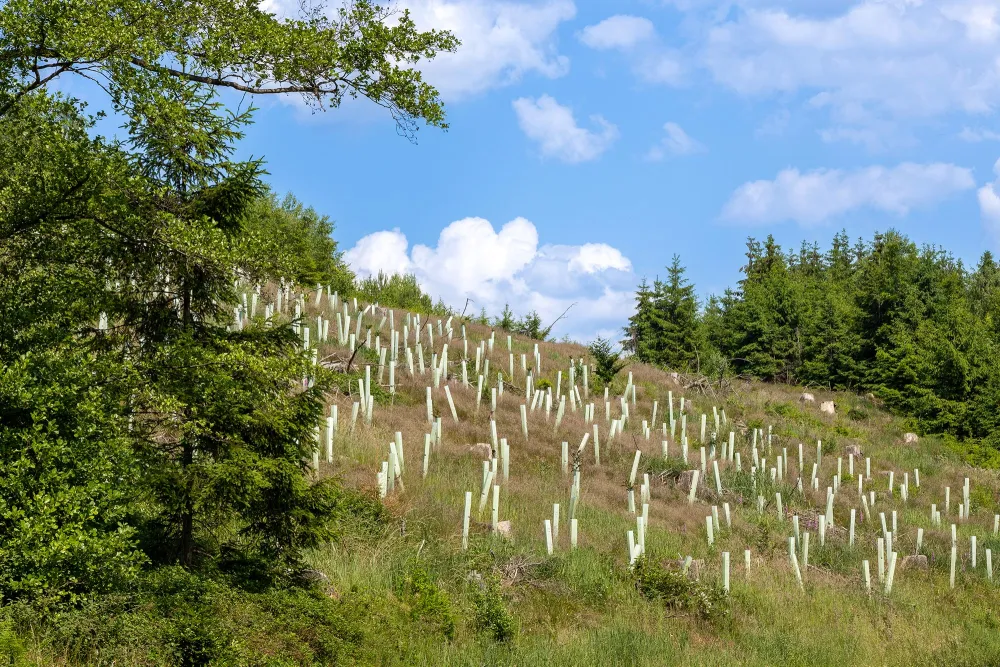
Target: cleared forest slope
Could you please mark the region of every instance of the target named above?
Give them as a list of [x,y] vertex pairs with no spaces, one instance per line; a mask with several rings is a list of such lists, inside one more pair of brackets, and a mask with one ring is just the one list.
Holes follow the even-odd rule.
[[[310,556],[314,567],[326,575],[332,596],[354,589],[398,599],[419,631],[388,634],[380,660],[402,664],[508,664],[531,665],[630,664],[988,664],[1000,660],[997,613],[1000,594],[987,572],[987,552],[997,552],[998,474],[964,465],[944,444],[930,437],[906,443],[904,424],[864,397],[811,390],[812,402],[796,387],[738,382],[712,386],[640,364],[629,365],[606,387],[589,370],[586,391],[580,366],[569,372],[574,359],[589,363],[586,347],[513,338],[509,351],[506,332],[466,323],[433,317],[421,323],[397,310],[391,318],[399,340],[392,388],[388,384],[391,348],[380,375],[377,351],[360,350],[349,372],[356,377],[369,365],[374,406],[370,425],[359,402],[356,422],[350,418],[362,386],[355,379],[330,401],[338,413],[330,463],[323,432],[319,472],[376,495],[399,432],[403,450],[401,473],[383,502],[393,518],[377,538],[345,539]],[[352,351],[338,342],[336,316],[345,307],[324,296],[321,310],[308,309],[306,321],[331,318],[329,341],[320,344],[318,357],[344,372]],[[372,346],[391,346],[390,320],[383,309],[368,309],[361,334],[372,326]],[[579,460],[579,499],[572,510],[574,456],[587,435]],[[468,491],[472,496],[468,548],[463,550],[463,512]],[[494,450],[491,419],[507,445],[508,462]],[[490,380],[477,404],[475,387],[488,359]],[[447,344],[447,376],[434,385],[432,359],[441,366]],[[492,414],[490,397],[501,371],[505,387]],[[441,418],[440,442],[428,418],[428,386],[435,420]],[[692,502],[687,489],[691,469],[701,477]],[[526,369],[540,398],[526,401]],[[494,483],[498,488],[497,517],[504,531],[493,530]],[[795,552],[803,586],[796,578],[789,545],[795,534]],[[630,509],[630,476],[640,451],[633,488],[635,512]],[[702,416],[705,416],[706,465],[702,473]],[[628,414],[623,431],[611,424],[622,417],[624,396]],[[577,523],[577,547],[571,548],[571,512]],[[573,409],[568,396],[575,386],[583,401]],[[725,553],[729,553],[729,592],[724,591]],[[562,442],[568,442],[569,470],[563,471]],[[548,554],[545,520],[552,527],[552,555]],[[878,541],[891,544],[879,566]],[[902,560],[919,551],[927,565]],[[567,400],[557,427],[559,393]],[[820,411],[825,401],[833,401],[835,414]],[[683,458],[682,426],[686,426],[687,460]],[[706,534],[715,507],[712,545]],[[631,555],[630,539],[645,541]],[[932,503],[940,514],[940,524],[932,521]],[[869,561],[870,591],[862,574]],[[647,515],[641,538],[637,518]],[[953,544],[957,558],[951,587]],[[415,341],[421,341],[422,374]]]

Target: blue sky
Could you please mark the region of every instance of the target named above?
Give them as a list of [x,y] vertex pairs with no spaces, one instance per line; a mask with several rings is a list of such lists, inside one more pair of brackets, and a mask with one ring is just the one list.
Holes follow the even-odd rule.
[[[631,312],[633,286],[642,277],[654,278],[677,252],[701,295],[722,290],[738,281],[746,237],[773,234],[785,246],[816,240],[825,246],[841,227],[855,238],[895,226],[919,243],[941,244],[969,263],[1000,244],[1000,200],[993,166],[1000,154],[1000,124],[994,112],[1000,100],[1000,3],[996,0],[648,0],[586,1],[404,0],[420,27],[453,29],[464,45],[425,67],[425,76],[445,96],[451,130],[420,129],[416,146],[398,135],[384,111],[361,101],[314,115],[295,99],[258,99],[261,108],[241,150],[266,157],[274,189],[289,192],[336,220],[336,238],[359,274],[382,270],[415,272],[428,291],[461,308],[467,297],[494,314],[508,301],[518,313],[537,308],[547,319],[578,303],[554,333],[584,339],[620,328]],[[266,0],[265,6],[279,13],[295,10],[296,0]]]

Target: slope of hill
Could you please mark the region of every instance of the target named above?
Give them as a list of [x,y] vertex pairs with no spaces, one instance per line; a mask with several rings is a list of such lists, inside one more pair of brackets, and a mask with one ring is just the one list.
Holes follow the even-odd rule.
[[[995,664],[1000,658],[996,610],[1000,597],[992,580],[992,552],[997,550],[997,474],[968,466],[933,437],[906,443],[903,424],[860,395],[820,392],[807,402],[796,387],[733,382],[724,386],[693,384],[656,368],[633,363],[606,387],[578,365],[571,381],[570,365],[588,355],[582,346],[530,341],[482,326],[434,316],[421,322],[402,312],[368,309],[359,328],[354,307],[308,294],[304,321],[317,323],[317,316],[329,319],[329,341],[319,343],[318,359],[345,374],[340,393],[330,398],[337,415],[329,463],[324,429],[318,473],[374,495],[391,481],[377,474],[391,468],[394,444],[402,440],[401,472],[383,501],[389,517],[373,535],[345,527],[342,539],[310,556],[333,597],[368,596],[373,645],[368,659],[384,664],[650,665],[657,664]],[[397,360],[390,386],[391,348],[380,363],[377,350],[352,351],[336,339],[346,306],[352,319],[346,331],[371,331],[371,346],[386,348],[398,335]],[[368,371],[374,398],[370,424],[358,396]],[[697,469],[701,479],[692,502],[680,482]],[[463,550],[463,510],[471,494],[468,548]],[[579,500],[573,501],[574,453],[579,451]],[[501,373],[504,386],[491,415],[491,394]],[[492,504],[510,532],[493,530]],[[475,388],[488,361],[489,373],[479,402]],[[491,418],[495,422],[499,460],[483,464],[494,452]],[[927,557],[925,569],[907,560],[917,552]],[[552,554],[547,554],[546,519],[552,528]],[[571,547],[571,516],[577,525],[576,548]],[[833,401],[835,415],[819,410],[824,401]],[[724,591],[724,558],[729,560],[728,592]],[[569,466],[562,464],[563,442],[568,442]],[[716,511],[713,545],[706,533]],[[446,369],[435,383],[433,364]],[[567,397],[576,387],[583,405]],[[645,541],[629,554],[630,540]],[[879,560],[879,541],[890,546]],[[870,591],[862,574],[868,561]]]

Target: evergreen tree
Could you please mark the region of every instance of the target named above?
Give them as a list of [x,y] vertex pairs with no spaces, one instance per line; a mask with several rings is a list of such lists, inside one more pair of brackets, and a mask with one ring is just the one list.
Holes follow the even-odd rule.
[[644,277],[637,288],[635,299],[635,312],[629,319],[629,325],[624,329],[625,339],[621,342],[623,350],[632,353],[636,360],[646,363],[656,363],[658,350],[655,339],[656,331],[653,310],[653,292],[649,287],[648,283]]
[[674,254],[671,264],[668,268],[667,281],[655,283],[652,298],[652,317],[654,325],[654,361],[669,368],[698,370],[700,354],[702,347],[702,338],[698,314],[698,305],[693,286],[684,277],[685,268],[681,266],[679,256]]
[[[0,339],[0,590],[4,596],[75,600],[92,592],[126,585],[148,560],[284,575],[294,571],[300,552],[328,536],[333,485],[314,480],[307,470],[328,378],[288,324],[254,322],[241,329],[233,326],[237,280],[248,287],[278,278],[333,279],[328,269],[342,270],[325,221],[289,201],[278,224],[253,228],[254,205],[266,197],[261,162],[232,160],[232,152],[251,111],[230,113],[218,104],[217,92],[228,89],[254,94],[304,93],[311,102],[337,107],[346,95],[366,97],[390,110],[405,135],[414,136],[417,120],[446,128],[442,101],[412,64],[458,45],[449,32],[419,32],[410,18],[359,2],[302,20],[280,20],[251,2],[114,0],[102,3],[21,1],[0,3]],[[48,94],[55,81],[74,74],[100,81],[114,112],[125,119],[125,141],[113,144],[93,136],[81,102]],[[290,219],[309,235],[307,263],[275,235]]]

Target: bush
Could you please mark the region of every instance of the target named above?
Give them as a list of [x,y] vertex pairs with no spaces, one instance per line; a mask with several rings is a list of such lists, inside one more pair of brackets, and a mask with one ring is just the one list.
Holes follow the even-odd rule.
[[113,359],[93,358],[84,349],[29,354],[11,364],[0,363],[0,487],[0,532],[5,536],[0,547],[0,587],[6,600],[46,598],[51,601],[73,600],[130,584],[138,574],[145,556],[137,549],[135,532],[128,524],[128,503],[135,496],[137,469],[126,417],[115,414],[124,398],[118,384],[96,382],[94,378],[129,374],[129,367],[115,367]]
[[647,557],[637,559],[631,573],[637,590],[647,599],[662,602],[671,610],[688,613],[705,620],[717,620],[729,615],[728,600],[722,588],[700,581],[691,579],[684,573],[678,570],[669,570],[661,566],[654,565]]
[[400,595],[409,607],[411,620],[421,622],[444,635],[449,640],[455,639],[456,621],[448,595],[432,581],[427,572],[422,569],[415,569],[406,576],[402,583]]
[[381,306],[408,310],[421,313],[441,315],[445,314],[446,309],[435,305],[430,296],[424,293],[415,276],[411,274],[402,275],[398,274],[387,275],[381,271],[377,274],[357,281],[355,288],[358,299],[370,303],[377,303]]
[[855,407],[851,407],[847,412],[847,417],[853,421],[863,421],[869,418],[869,413],[862,409]]
[[473,601],[475,608],[475,623],[478,630],[488,632],[497,642],[510,642],[516,634],[516,628],[514,620],[504,601],[498,579],[494,576],[483,578],[482,586],[473,592]]
[[594,370],[595,374],[600,381],[606,384],[610,384],[621,369],[625,368],[626,362],[621,359],[620,352],[614,352],[612,346],[611,342],[605,339],[598,337],[588,348],[591,355],[594,359],[595,365]]
[[[258,592],[247,592],[223,577],[191,572],[171,565],[149,571],[133,593],[95,597],[76,607],[63,607],[48,611],[35,607],[18,606],[13,612],[15,625],[21,637],[31,637],[35,654],[58,657],[57,664],[122,664],[224,665],[377,664],[378,641],[396,633],[389,602],[349,590],[334,599],[311,587],[273,588]],[[17,649],[0,630],[0,657],[14,654]]]

